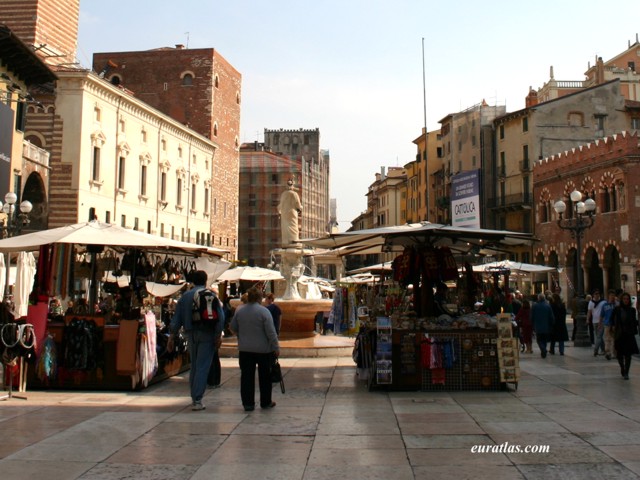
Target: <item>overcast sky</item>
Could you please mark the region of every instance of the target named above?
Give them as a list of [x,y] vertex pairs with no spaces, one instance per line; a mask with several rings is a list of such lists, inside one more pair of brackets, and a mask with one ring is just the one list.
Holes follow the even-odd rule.
[[[428,130],[437,129],[441,118],[486,100],[491,105],[506,105],[508,112],[521,109],[530,86],[537,89],[547,81],[552,64],[556,80],[582,80],[589,64],[593,65],[597,55],[609,60],[629,47],[640,31],[638,0],[616,0],[608,3],[597,0],[543,0],[536,2],[459,0],[455,2],[423,0],[217,0],[136,0],[117,5],[112,2],[81,0],[78,54],[82,66],[89,67],[94,52],[145,50],[184,44],[191,48],[214,48],[242,74],[241,142],[263,141],[263,129],[320,129],[322,148],[331,151],[331,196],[337,198],[340,229],[345,230],[356,216],[366,210],[366,192],[380,166],[402,166],[416,157],[416,146],[411,142],[420,135],[424,123],[424,99],[426,94]],[[423,88],[423,37],[426,81]]]

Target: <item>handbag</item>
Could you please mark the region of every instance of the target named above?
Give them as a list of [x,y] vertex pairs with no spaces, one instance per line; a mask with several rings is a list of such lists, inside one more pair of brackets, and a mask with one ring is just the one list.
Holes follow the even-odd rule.
[[271,367],[271,379],[272,383],[280,383],[281,391],[283,393],[285,393],[285,387],[282,374],[281,367],[279,363],[278,358],[274,356]]

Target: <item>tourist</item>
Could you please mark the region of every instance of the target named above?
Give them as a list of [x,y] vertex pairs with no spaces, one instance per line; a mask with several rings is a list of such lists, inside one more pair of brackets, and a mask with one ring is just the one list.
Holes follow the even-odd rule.
[[534,303],[531,309],[531,319],[538,345],[540,349],[542,358],[546,358],[547,354],[547,341],[548,343],[552,331],[554,319],[553,312],[548,302],[544,293],[539,293],[537,297],[538,301]]
[[555,355],[555,344],[558,343],[559,354],[564,356],[565,342],[569,340],[566,322],[566,318],[567,312],[566,307],[562,299],[558,293],[553,293],[552,296],[551,306],[554,316],[554,320],[549,351],[550,354]]
[[268,293],[265,298],[266,303],[266,307],[272,315],[274,326],[278,335],[280,334],[281,324],[281,320],[282,312],[278,305],[275,304],[275,298],[273,293]]
[[605,303],[600,294],[600,290],[593,290],[592,299],[588,304],[587,321],[591,342],[594,348],[594,356],[598,356],[599,350],[603,354],[605,349],[604,344],[604,326],[602,322],[602,309]]
[[526,347],[526,353],[533,353],[532,348],[533,329],[531,321],[531,306],[529,300],[523,298],[522,304],[515,318],[515,320],[518,325],[520,332],[521,341],[524,347]]
[[612,314],[615,307],[619,304],[617,295],[615,290],[612,289],[608,291],[608,295],[607,301],[604,302],[602,309],[602,315],[604,330],[604,340],[605,356],[607,360],[611,360],[613,353],[612,317]]
[[235,332],[238,338],[239,362],[241,373],[241,399],[245,411],[253,411],[255,407],[255,373],[257,364],[260,395],[260,406],[264,409],[273,408],[276,404],[272,399],[271,365],[274,355],[279,357],[279,347],[278,338],[271,314],[267,308],[261,305],[262,293],[258,288],[252,287],[247,293],[248,303],[241,308],[237,309],[230,326],[231,330]]
[[171,321],[170,330],[170,335],[167,346],[167,351],[172,353],[174,346],[174,339],[181,327],[187,335],[190,354],[191,366],[189,376],[190,391],[192,402],[192,410],[197,411],[205,409],[202,399],[205,392],[209,370],[216,350],[220,346],[222,329],[224,324],[224,314],[219,304],[217,306],[218,322],[204,322],[192,323],[194,296],[196,291],[203,290],[207,284],[207,272],[198,270],[192,274],[193,288],[182,294],[177,303],[174,315]]
[[617,359],[620,366],[622,376],[625,380],[629,380],[629,372],[632,355],[640,353],[635,337],[638,332],[638,322],[636,310],[631,304],[631,296],[626,292],[621,295],[620,305],[615,308],[612,317],[612,323],[614,330],[614,345],[617,355]]

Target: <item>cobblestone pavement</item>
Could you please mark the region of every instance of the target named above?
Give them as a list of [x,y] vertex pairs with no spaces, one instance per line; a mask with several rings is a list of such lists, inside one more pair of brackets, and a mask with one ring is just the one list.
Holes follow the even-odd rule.
[[[139,392],[28,391],[28,400],[12,399],[0,403],[0,478],[12,479],[231,479],[235,480],[420,479],[632,479],[640,475],[640,361],[635,357],[629,381],[622,380],[616,361],[592,356],[592,349],[567,347],[566,354],[540,358],[539,354],[524,355],[521,361],[522,377],[517,389],[499,392],[462,392],[444,393],[368,391],[364,382],[358,379],[350,357],[282,358],[287,388],[285,395],[274,389],[275,408],[245,413],[240,404],[237,359],[223,358],[223,388],[207,391],[204,411],[192,412],[186,373]],[[516,447],[549,448],[545,453],[516,453]],[[496,452],[472,453],[490,444]]]

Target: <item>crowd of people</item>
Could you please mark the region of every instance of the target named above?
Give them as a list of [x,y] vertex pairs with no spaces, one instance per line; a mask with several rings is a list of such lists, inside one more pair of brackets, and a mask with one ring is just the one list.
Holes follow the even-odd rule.
[[[608,360],[616,358],[620,366],[621,376],[628,381],[632,355],[640,353],[636,339],[638,332],[638,321],[637,310],[632,304],[630,295],[622,290],[608,290],[606,299],[602,298],[601,292],[597,289],[585,298],[588,303],[587,308],[586,323],[594,357],[602,355]],[[514,294],[513,308],[522,346],[522,352],[533,354],[532,344],[535,337],[542,358],[546,358],[548,354],[555,355],[557,346],[559,355],[564,355],[566,343],[569,339],[566,321],[567,309],[558,289],[555,293],[547,292],[538,294],[535,300],[524,299],[518,290]],[[577,315],[577,303],[572,307],[573,330],[571,339],[575,342],[578,323],[581,319]]]

